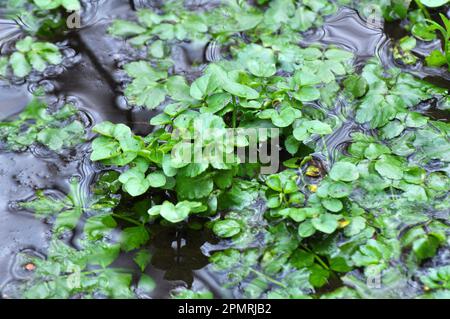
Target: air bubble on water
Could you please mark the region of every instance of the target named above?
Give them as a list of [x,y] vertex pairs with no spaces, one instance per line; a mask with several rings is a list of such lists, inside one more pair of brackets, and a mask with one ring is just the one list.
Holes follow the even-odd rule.
[[70,58],[75,56],[76,55],[76,51],[72,48],[64,48],[62,51],[63,56],[66,58]]
[[38,87],[44,89],[45,93],[51,93],[55,91],[55,87],[54,83],[48,80],[43,80],[39,82]]
[[125,97],[123,96],[119,96],[115,98],[116,102],[116,105],[118,109],[123,110],[129,110],[133,108],[128,104],[128,103]]

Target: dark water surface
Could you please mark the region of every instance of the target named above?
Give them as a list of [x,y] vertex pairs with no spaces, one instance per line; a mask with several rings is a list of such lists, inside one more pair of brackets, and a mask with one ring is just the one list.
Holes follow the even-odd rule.
[[[11,85],[0,81],[0,120],[4,120],[20,112],[31,98],[31,92],[37,83],[45,86],[50,102],[70,101],[83,111],[85,119],[89,126],[106,120],[128,124],[135,132],[145,134],[151,130],[147,120],[158,111],[130,110],[121,94],[121,86],[125,76],[119,71],[121,65],[140,56],[142,52],[134,52],[135,56],[130,56],[128,51],[122,51],[125,42],[106,36],[106,28],[115,17],[125,18],[133,12],[129,9],[148,6],[150,1],[111,0],[107,1],[91,1],[90,14],[86,19],[87,25],[70,35],[67,43],[61,43],[75,50],[66,52],[67,62],[62,70],[45,79],[34,78],[31,83],[18,83]],[[14,202],[30,198],[38,188],[57,194],[66,194],[69,190],[69,179],[75,175],[81,180],[81,191],[88,197],[90,187],[100,170],[89,161],[89,143],[78,147],[75,154],[56,156],[36,147],[24,153],[11,153],[0,150],[0,247],[0,287],[3,297],[8,297],[13,289],[9,283],[23,277],[23,270],[16,260],[16,255],[22,251],[30,251],[44,256],[51,236],[50,227],[30,214],[16,209]],[[218,297],[232,297],[231,292],[221,288],[217,276],[207,269],[209,252],[221,246],[207,232],[182,229],[154,229],[157,234],[150,248],[153,254],[152,265],[148,271],[158,284],[151,297],[167,297],[170,290],[184,284],[208,288]],[[328,18],[324,26],[305,36],[301,44],[317,43],[331,44],[350,50],[357,56],[356,67],[362,66],[365,59],[378,55],[386,66],[395,66],[390,54],[391,38],[395,34],[367,24],[352,9],[342,9],[336,14]],[[194,76],[199,73],[205,61],[204,54],[206,43],[191,43],[174,48],[172,55],[178,72]],[[343,102],[328,114],[343,122],[342,127],[326,139],[330,153],[340,151],[350,139],[350,132],[364,130],[345,113]],[[409,71],[442,86],[449,86],[449,76],[436,71],[421,67]],[[11,20],[0,20],[0,47],[7,46],[17,33]],[[434,118],[448,120],[448,112],[441,111],[432,106],[426,106],[422,112]],[[125,254],[114,264],[138,270],[130,255]]]

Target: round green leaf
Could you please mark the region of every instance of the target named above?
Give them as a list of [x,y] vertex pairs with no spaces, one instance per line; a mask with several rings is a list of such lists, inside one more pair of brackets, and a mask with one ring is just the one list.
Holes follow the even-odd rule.
[[359,177],[359,173],[357,168],[354,164],[347,162],[336,162],[333,166],[329,174],[330,178],[336,181],[341,181],[348,182],[357,180]]
[[428,7],[432,7],[433,8],[442,6],[450,1],[448,0],[419,0],[421,3]]
[[397,159],[393,156],[384,155],[380,157],[380,158],[375,164],[375,168],[378,173],[382,176],[388,178],[398,180],[402,178],[403,176],[403,172],[402,163]]
[[177,206],[177,207],[171,203],[167,201],[166,201],[161,205],[160,214],[161,216],[168,221],[172,223],[176,223],[180,222],[184,220],[188,217],[190,210],[188,206],[184,205]]
[[226,220],[221,220],[214,223],[213,230],[214,233],[218,236],[224,238],[228,238],[236,235],[241,232],[241,227],[239,223],[235,220],[231,219],[224,219]]
[[342,210],[343,206],[342,202],[341,201],[337,199],[332,198],[330,199],[326,199],[322,201],[322,205],[328,210],[334,212],[338,212]]
[[161,172],[152,172],[154,173],[150,173],[146,178],[148,181],[150,186],[154,188],[156,188],[164,186],[166,183],[166,179],[165,175]]
[[324,233],[330,234],[334,232],[337,228],[338,226],[338,222],[336,216],[326,213],[322,214],[318,217],[312,219],[311,222],[315,229],[316,229]]

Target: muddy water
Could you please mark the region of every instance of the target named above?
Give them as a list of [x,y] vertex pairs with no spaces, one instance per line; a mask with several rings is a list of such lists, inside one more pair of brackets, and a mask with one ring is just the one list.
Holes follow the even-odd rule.
[[[18,83],[11,85],[0,81],[0,121],[18,113],[26,105],[36,84],[44,84],[51,103],[72,102],[84,113],[86,123],[91,127],[96,123],[107,120],[114,122],[127,123],[137,133],[147,134],[151,129],[147,122],[157,111],[131,110],[122,96],[123,74],[119,67],[129,61],[141,57],[143,52],[124,50],[125,42],[106,37],[106,29],[113,18],[127,18],[134,8],[148,7],[156,1],[136,1],[112,0],[107,1],[90,1],[83,27],[69,35],[67,46],[75,50],[67,55],[69,60],[64,69],[45,79],[37,77],[30,83]],[[75,175],[80,179],[84,195],[89,196],[90,187],[101,170],[88,161],[89,143],[78,147],[74,153],[55,156],[37,147],[24,153],[10,153],[0,150],[0,263],[0,288],[6,298],[12,289],[8,283],[21,278],[23,272],[16,261],[16,255],[23,250],[44,255],[51,235],[49,226],[15,207],[14,202],[30,198],[38,188],[57,194],[66,194],[69,188],[68,180]],[[157,282],[157,288],[150,297],[164,298],[172,288],[182,285],[208,288],[218,297],[232,297],[233,293],[221,288],[217,276],[208,269],[208,254],[217,247],[211,235],[204,231],[180,229],[154,229],[157,235],[149,248],[153,254],[152,265],[148,272]],[[329,17],[324,26],[312,32],[302,40],[302,44],[317,43],[332,44],[353,51],[357,57],[355,66],[359,68],[367,58],[375,55],[380,57],[385,65],[395,65],[390,53],[392,35],[363,21],[355,11],[343,8],[333,16]],[[195,78],[206,62],[204,58],[205,43],[180,44],[171,54],[176,62],[176,71]],[[336,152],[341,151],[350,140],[351,132],[365,130],[354,122],[343,101],[338,101],[336,108],[328,113],[342,123],[342,127],[326,139],[326,143],[331,156]],[[17,33],[9,20],[0,20],[0,46],[6,46]],[[411,71],[422,77],[431,77],[448,85],[449,77],[424,68],[416,68]],[[137,270],[131,255],[123,254],[115,265]],[[437,110],[432,106],[426,106],[423,112],[436,118],[448,119],[448,113]],[[74,233],[74,238],[82,234]]]

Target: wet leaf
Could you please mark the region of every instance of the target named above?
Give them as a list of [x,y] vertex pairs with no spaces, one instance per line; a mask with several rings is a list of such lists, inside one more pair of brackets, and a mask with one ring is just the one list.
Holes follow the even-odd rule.
[[227,238],[232,237],[240,233],[241,229],[241,225],[235,220],[231,219],[224,219],[226,220],[221,220],[214,223],[213,228],[214,233],[218,236],[223,238]]

